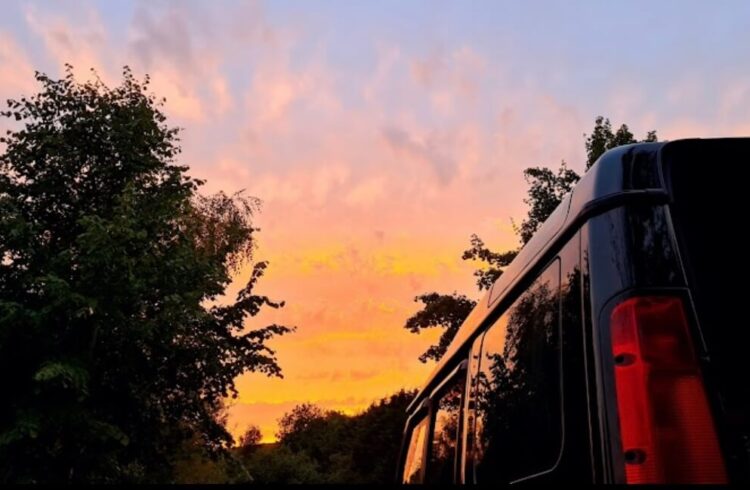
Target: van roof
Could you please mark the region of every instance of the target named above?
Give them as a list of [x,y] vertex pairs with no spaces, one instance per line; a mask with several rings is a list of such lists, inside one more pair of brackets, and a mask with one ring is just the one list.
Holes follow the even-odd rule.
[[[653,199],[664,202],[669,198],[661,171],[661,156],[666,147],[700,145],[704,142],[718,143],[721,139],[700,139],[696,138],[654,143],[637,143],[618,147],[604,153],[584,175],[571,192],[566,195],[560,204],[508,266],[462,324],[446,352],[407,409],[410,414],[419,404],[463,358],[457,358],[484,327],[485,321],[513,292],[515,286],[551,252],[556,252],[556,246],[579,228],[581,223],[593,215],[634,199]],[[740,138],[728,138],[735,141]]]

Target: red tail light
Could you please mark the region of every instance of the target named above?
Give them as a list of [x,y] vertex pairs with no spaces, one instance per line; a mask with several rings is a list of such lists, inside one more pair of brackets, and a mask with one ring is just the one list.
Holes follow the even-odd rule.
[[676,297],[640,297],[627,300],[616,307],[611,316],[613,354],[615,358],[615,377],[621,436],[624,454],[627,483],[721,483],[727,480],[723,462],[698,363],[695,354],[682,302]]

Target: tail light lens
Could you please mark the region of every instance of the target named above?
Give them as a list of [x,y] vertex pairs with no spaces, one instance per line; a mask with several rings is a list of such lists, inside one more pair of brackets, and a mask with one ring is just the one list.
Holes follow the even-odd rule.
[[627,483],[723,483],[727,480],[723,462],[698,362],[694,350],[682,301],[676,297],[637,297],[625,301],[616,307],[611,315],[612,343],[615,365],[615,377],[620,428]]

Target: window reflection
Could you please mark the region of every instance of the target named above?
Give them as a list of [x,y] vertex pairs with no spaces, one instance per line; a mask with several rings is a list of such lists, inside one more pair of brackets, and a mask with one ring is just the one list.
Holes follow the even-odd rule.
[[475,346],[472,355],[478,357],[478,362],[472,362],[472,398],[468,407],[474,411],[467,420],[470,425],[469,462],[477,482],[509,482],[553,468],[559,454],[562,440],[561,411],[559,299],[559,261],[556,261],[531,285],[485,334]]
[[429,419],[426,417],[414,427],[410,438],[404,470],[402,483],[422,483],[422,473],[425,444],[425,439],[428,428]]
[[427,483],[453,483],[458,439],[458,424],[466,377],[459,375],[452,380],[450,385],[436,402],[434,429],[430,454],[430,461],[428,465],[428,472]]

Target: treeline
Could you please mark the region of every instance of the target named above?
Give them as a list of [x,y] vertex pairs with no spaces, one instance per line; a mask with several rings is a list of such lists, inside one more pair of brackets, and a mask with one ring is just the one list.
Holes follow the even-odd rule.
[[259,442],[262,436],[257,427],[250,427],[246,435],[240,439],[240,446],[232,450],[226,455],[214,459],[194,453],[192,457],[178,461],[176,468],[176,481],[184,483],[253,483],[264,484],[325,483],[338,484],[393,483],[396,472],[403,428],[406,422],[406,408],[417,392],[402,390],[374,403],[361,413],[351,416],[335,411],[325,411],[313,404],[299,404],[279,420],[278,442],[263,444]]
[[256,483],[392,483],[395,475],[403,428],[406,421],[406,408],[417,393],[409,391],[400,391],[373,404],[360,414],[353,416],[348,416],[336,411],[324,411],[313,405],[306,404],[298,406],[281,419],[278,444],[242,447],[239,451],[241,460]]

